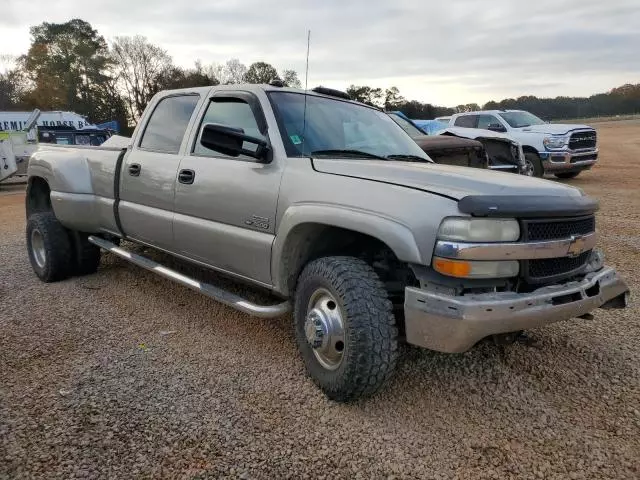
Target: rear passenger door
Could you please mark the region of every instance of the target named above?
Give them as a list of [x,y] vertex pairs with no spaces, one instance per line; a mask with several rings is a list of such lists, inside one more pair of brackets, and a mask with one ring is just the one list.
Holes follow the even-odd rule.
[[157,102],[143,129],[139,139],[125,158],[120,173],[120,201],[118,210],[123,231],[126,236],[160,248],[171,250],[173,245],[173,206],[177,173],[184,136],[200,96],[196,94],[168,95]]

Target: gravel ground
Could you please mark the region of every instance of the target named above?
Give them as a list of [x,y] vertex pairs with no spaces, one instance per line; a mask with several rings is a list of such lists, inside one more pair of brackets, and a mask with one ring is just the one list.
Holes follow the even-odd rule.
[[[640,475],[640,330],[637,305],[624,311],[599,311],[593,321],[573,320],[533,332],[539,341],[535,347],[518,344],[502,348],[485,343],[462,355],[447,355],[407,347],[394,381],[377,397],[350,406],[329,402],[306,377],[294,346],[289,317],[269,321],[250,318],[108,255],[97,274],[54,284],[41,284],[32,272],[25,253],[23,193],[0,189],[0,478],[410,478],[637,479]],[[598,167],[569,182],[602,199],[599,228],[608,262],[623,271],[635,295],[640,290],[635,270],[640,264],[640,169],[640,122],[600,124],[602,160]]]

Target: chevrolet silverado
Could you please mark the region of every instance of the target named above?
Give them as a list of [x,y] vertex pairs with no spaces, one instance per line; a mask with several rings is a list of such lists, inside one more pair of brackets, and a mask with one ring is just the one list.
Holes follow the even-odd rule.
[[[587,317],[597,308],[625,308],[629,289],[614,269],[605,266],[602,253],[596,248],[595,201],[576,188],[549,181],[494,171],[434,164],[422,150],[386,113],[349,100],[340,92],[321,87],[307,91],[268,85],[230,85],[159,92],[151,101],[125,147],[44,145],[30,158],[26,202],[28,255],[34,272],[45,283],[98,271],[101,249],[241,311],[268,319],[292,312],[296,343],[309,375],[329,398],[345,402],[375,393],[395,371],[400,341],[443,352],[464,352],[484,338],[517,332],[576,317]],[[229,275],[266,290],[275,300],[260,304],[171,268],[125,246],[131,242],[163,251],[185,262]]]

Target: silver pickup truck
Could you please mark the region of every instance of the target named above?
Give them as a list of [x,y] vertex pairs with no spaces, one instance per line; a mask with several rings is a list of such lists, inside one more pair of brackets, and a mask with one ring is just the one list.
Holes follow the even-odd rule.
[[[292,311],[296,342],[310,376],[331,399],[347,401],[375,393],[395,369],[400,341],[444,352],[464,352],[486,337],[512,333],[575,317],[589,317],[596,308],[625,308],[629,290],[617,273],[604,265],[602,253],[596,247],[595,202],[578,189],[553,182],[499,172],[434,164],[413,140],[384,112],[348,100],[343,93],[320,87],[309,92],[269,85],[234,85],[160,92],[152,99],[126,148],[45,146],[31,157],[26,201],[28,254],[34,271],[45,282],[96,272],[102,249],[249,314],[273,318]],[[120,240],[146,245],[202,267],[224,273],[268,290],[275,300],[263,306],[162,265],[120,244]]]

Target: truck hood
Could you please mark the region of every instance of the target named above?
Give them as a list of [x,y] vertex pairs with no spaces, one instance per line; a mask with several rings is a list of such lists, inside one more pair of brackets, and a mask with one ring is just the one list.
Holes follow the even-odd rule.
[[444,135],[436,135],[432,136],[424,135],[423,136],[415,137],[414,140],[422,149],[425,153],[445,151],[456,149],[468,151],[472,151],[478,148],[482,148],[482,143],[471,139],[454,136]]
[[581,190],[551,181],[509,173],[465,167],[452,166],[439,164],[376,160],[328,159],[312,159],[314,170],[324,173],[358,178],[417,189],[458,200],[469,195],[518,195],[563,196],[582,196]]
[[540,133],[544,134],[557,135],[563,135],[575,130],[582,130],[584,129],[593,130],[593,128],[586,125],[570,124],[543,124],[541,125],[534,125],[527,127],[523,127],[515,130],[523,132]]
[[510,143],[514,143],[514,140],[505,134],[483,129],[460,127],[448,127],[435,134],[438,135],[443,135],[448,134],[471,139],[479,139],[490,138],[504,140]]

